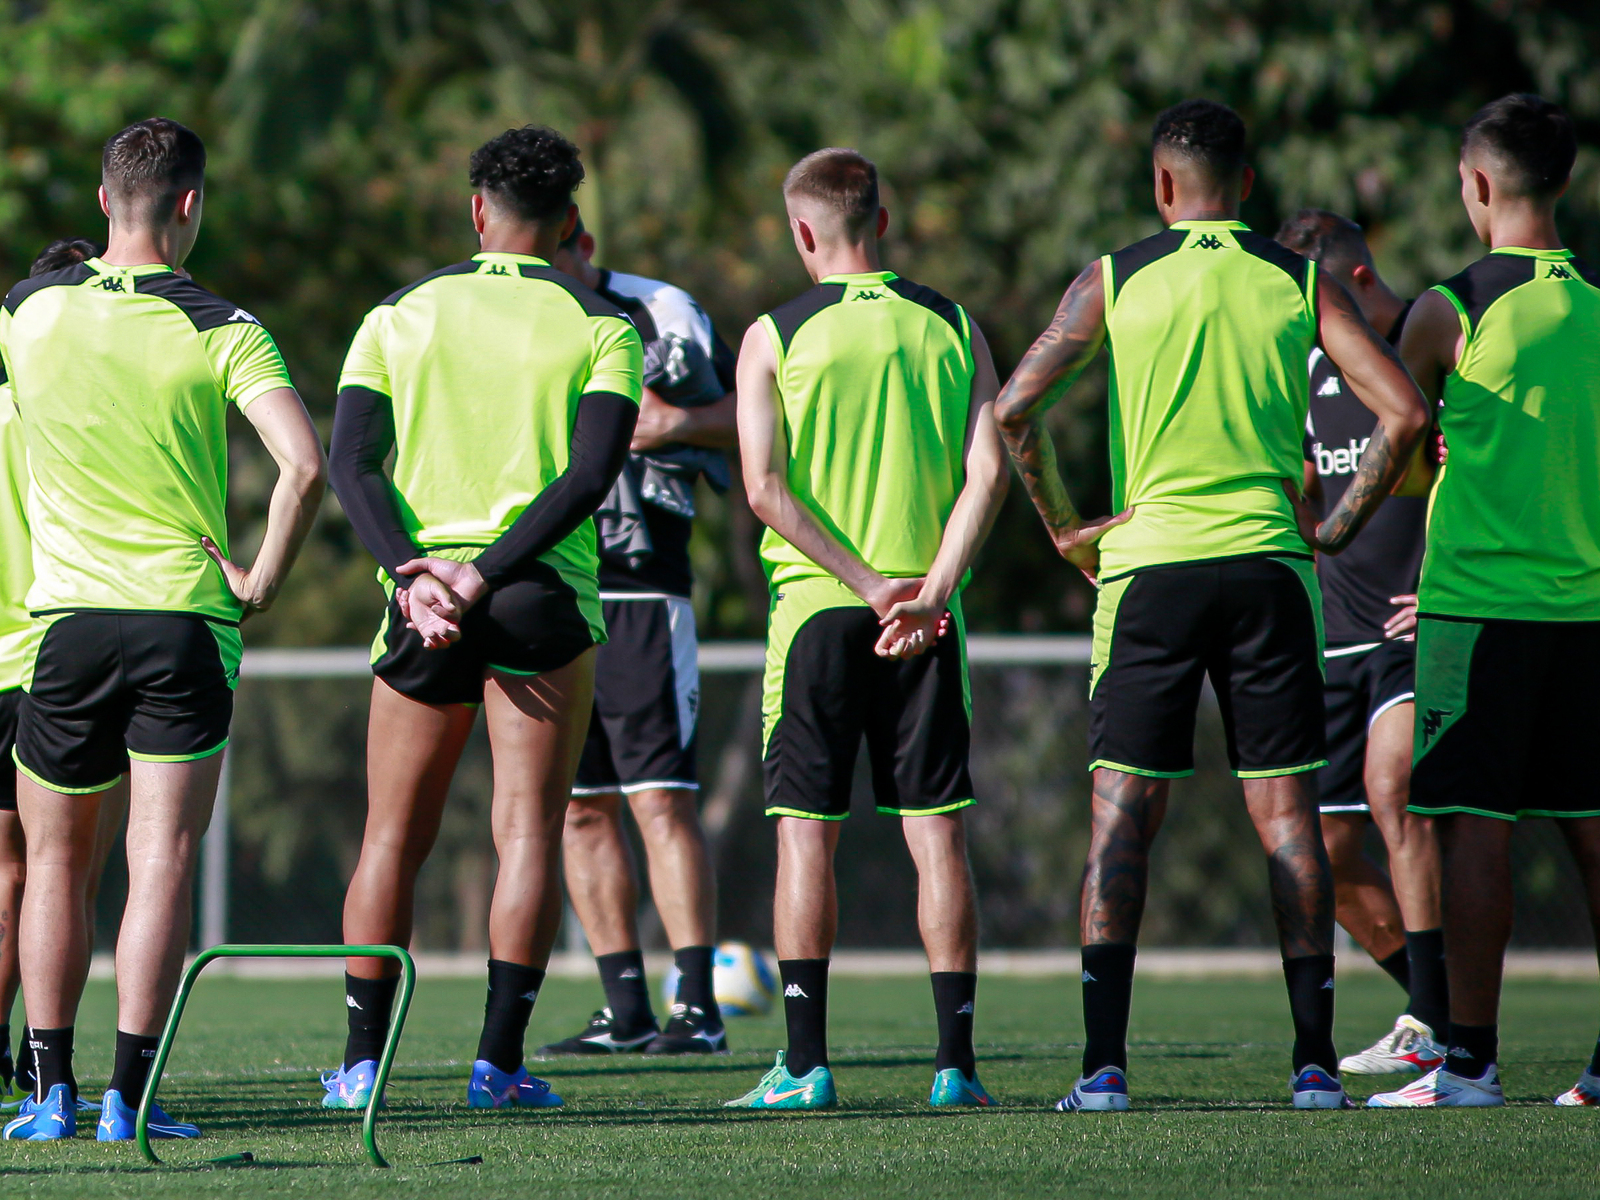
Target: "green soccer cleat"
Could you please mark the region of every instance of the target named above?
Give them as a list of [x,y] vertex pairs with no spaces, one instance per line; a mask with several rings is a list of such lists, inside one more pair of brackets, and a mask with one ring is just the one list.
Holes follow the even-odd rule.
[[835,1107],[837,1100],[832,1074],[828,1067],[818,1065],[802,1078],[792,1077],[785,1065],[785,1052],[779,1051],[774,1065],[762,1078],[755,1088],[737,1099],[725,1103],[724,1107],[766,1110],[803,1110]]
[[930,1106],[939,1107],[972,1106],[977,1107],[994,1107],[997,1103],[986,1091],[978,1080],[975,1071],[971,1077],[964,1075],[958,1068],[952,1067],[940,1071],[936,1074],[929,1100]]

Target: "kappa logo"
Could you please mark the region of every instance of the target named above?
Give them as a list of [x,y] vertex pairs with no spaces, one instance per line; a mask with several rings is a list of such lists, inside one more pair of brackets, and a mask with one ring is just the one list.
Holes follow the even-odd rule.
[[1566,266],[1559,264],[1551,264],[1545,278],[1550,279],[1570,280],[1574,278],[1573,274],[1570,272]]
[[974,1012],[974,1004],[971,1000],[961,1006],[957,1011],[957,1015],[972,1015]]
[[1424,715],[1423,726],[1423,739],[1426,746],[1438,733],[1445,719],[1455,714],[1453,710],[1446,710],[1434,708],[1429,708]]
[[630,967],[623,970],[618,977],[620,979],[636,979],[641,977],[641,971],[637,968]]
[[1092,982],[1099,982],[1088,970],[1083,970],[1081,978],[1081,982],[1087,983]]
[[360,1011],[365,1011],[359,1003],[351,995],[347,994],[346,998],[347,1008],[354,1009]]
[[797,983],[791,983],[785,988],[784,993],[785,998],[810,998]]
[[490,275],[509,276],[510,272],[508,268],[503,264],[491,264],[484,273]]
[[530,1002],[531,1003],[536,1002],[538,995],[538,989],[533,989],[523,994],[521,998]]
[[1319,388],[1316,394],[1320,396],[1332,396],[1341,394],[1342,389],[1338,377],[1330,375]]
[[1192,248],[1196,248],[1208,250],[1224,249],[1225,243],[1214,234],[1206,233],[1195,241]]
[[259,320],[242,308],[235,308],[233,314],[228,318],[229,322],[244,322],[259,325]]
[[1330,977],[1319,990],[1334,990],[1335,988],[1334,978]]
[[120,276],[108,275],[100,278],[93,286],[97,287],[104,291],[118,293],[127,293],[124,281]]
[[851,297],[851,301],[872,300],[881,300],[886,298],[886,293],[880,290],[874,289],[869,289],[856,292]]

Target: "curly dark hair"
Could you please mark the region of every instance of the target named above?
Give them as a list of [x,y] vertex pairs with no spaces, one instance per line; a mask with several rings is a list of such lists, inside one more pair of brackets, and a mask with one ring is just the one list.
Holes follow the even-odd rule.
[[97,257],[104,253],[104,246],[85,238],[61,238],[52,242],[41,251],[30,267],[29,276],[35,278]]
[[1496,160],[1507,175],[1503,182],[1516,193],[1537,199],[1547,199],[1558,194],[1569,179],[1576,155],[1577,145],[1572,120],[1561,107],[1538,96],[1524,93],[1507,95],[1482,107],[1466,124],[1463,135],[1463,154],[1481,150]]
[[547,127],[530,125],[507,131],[481,146],[470,156],[470,184],[510,209],[527,222],[542,223],[564,216],[574,192],[585,176],[578,148],[559,133]]
[[1246,128],[1236,111],[1226,105],[1213,101],[1194,99],[1184,101],[1165,110],[1158,116],[1152,132],[1152,149],[1175,153],[1201,165],[1218,177],[1238,176],[1245,164]]

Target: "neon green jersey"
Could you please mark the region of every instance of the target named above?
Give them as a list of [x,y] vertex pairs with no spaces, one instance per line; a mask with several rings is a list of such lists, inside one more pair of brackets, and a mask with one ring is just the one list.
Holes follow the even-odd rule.
[[1600,329],[1600,276],[1567,251],[1502,247],[1436,288],[1457,310],[1465,343],[1455,370],[1445,380],[1440,421],[1449,453],[1432,498],[1419,597],[1422,612],[1446,616],[1551,621],[1600,621]]
[[[639,401],[642,390],[642,342],[622,310],[539,258],[509,253],[480,253],[470,260],[435,272],[382,301],[364,320],[345,359],[339,387],[361,386],[391,398],[396,452],[391,475],[405,532],[424,550],[489,546],[567,466],[579,398],[587,392],[608,391]],[[597,548],[593,520],[587,520],[542,558],[587,600],[596,595]]]
[[[828,276],[805,294],[761,317],[777,358],[776,380],[789,451],[787,478],[790,489],[830,533],[882,575],[912,577],[927,573],[937,553],[946,522],[964,482],[964,450],[974,368],[969,321],[964,309],[932,290],[885,272]],[[773,587],[789,580],[828,574],[769,528],[762,538],[761,553]]]
[[1302,443],[1309,403],[1306,361],[1316,338],[1315,264],[1236,221],[1183,221],[1101,260],[1111,367],[1110,416],[1113,511],[1136,507],[1132,520],[1109,531],[1100,542],[1102,581],[1156,565],[1256,554],[1310,554],[1282,485],[1286,479],[1298,490],[1303,476]]
[[226,408],[230,400],[242,408],[266,392],[291,384],[273,339],[249,313],[160,264],[118,267],[93,259],[15,285],[0,310],[0,350],[20,414],[31,478],[27,506],[34,547],[34,579],[27,602],[34,613],[95,609],[193,612],[217,620],[236,621],[242,609],[199,543],[207,535],[227,553],[225,503],[227,471]]
[[0,692],[21,686],[32,646],[32,625],[25,598],[33,579],[30,537],[25,513],[26,459],[21,429],[9,386],[0,385]]

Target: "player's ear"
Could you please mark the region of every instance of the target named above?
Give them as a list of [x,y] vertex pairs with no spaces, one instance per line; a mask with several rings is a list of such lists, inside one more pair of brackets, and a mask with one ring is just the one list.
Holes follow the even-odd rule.
[[578,236],[577,246],[581,258],[585,261],[592,260],[596,249],[596,242],[593,234],[586,230]]
[[472,223],[475,231],[481,235],[484,231],[485,225],[485,205],[481,193],[474,193],[471,198],[470,208]]
[[102,184],[98,189],[98,196],[100,207],[104,215],[110,218],[110,213],[109,200],[106,188]]
[[1352,269],[1352,279],[1363,290],[1372,288],[1377,280],[1376,273],[1372,268],[1364,264],[1359,264]]
[[1487,173],[1477,168],[1471,168],[1473,186],[1476,200],[1481,206],[1488,207],[1491,201],[1493,189],[1492,184]]
[[1173,206],[1175,199],[1175,183],[1172,173],[1166,167],[1156,164],[1154,168],[1154,193],[1159,208],[1166,209]]
[[1251,167],[1245,166],[1242,171],[1241,181],[1240,198],[1241,203],[1250,196],[1255,178],[1255,173]]
[[885,235],[889,225],[889,213],[887,208],[880,206],[878,213],[876,227],[876,236],[881,239]]
[[579,210],[576,204],[570,203],[561,228],[559,241],[565,242],[573,233],[576,228],[579,217]]
[[806,221],[799,218],[792,218],[796,239],[803,247],[806,253],[815,254],[817,247],[817,243],[814,232]]
[[176,216],[179,224],[187,224],[195,218],[199,205],[200,195],[197,189],[190,189],[179,196],[176,207]]

